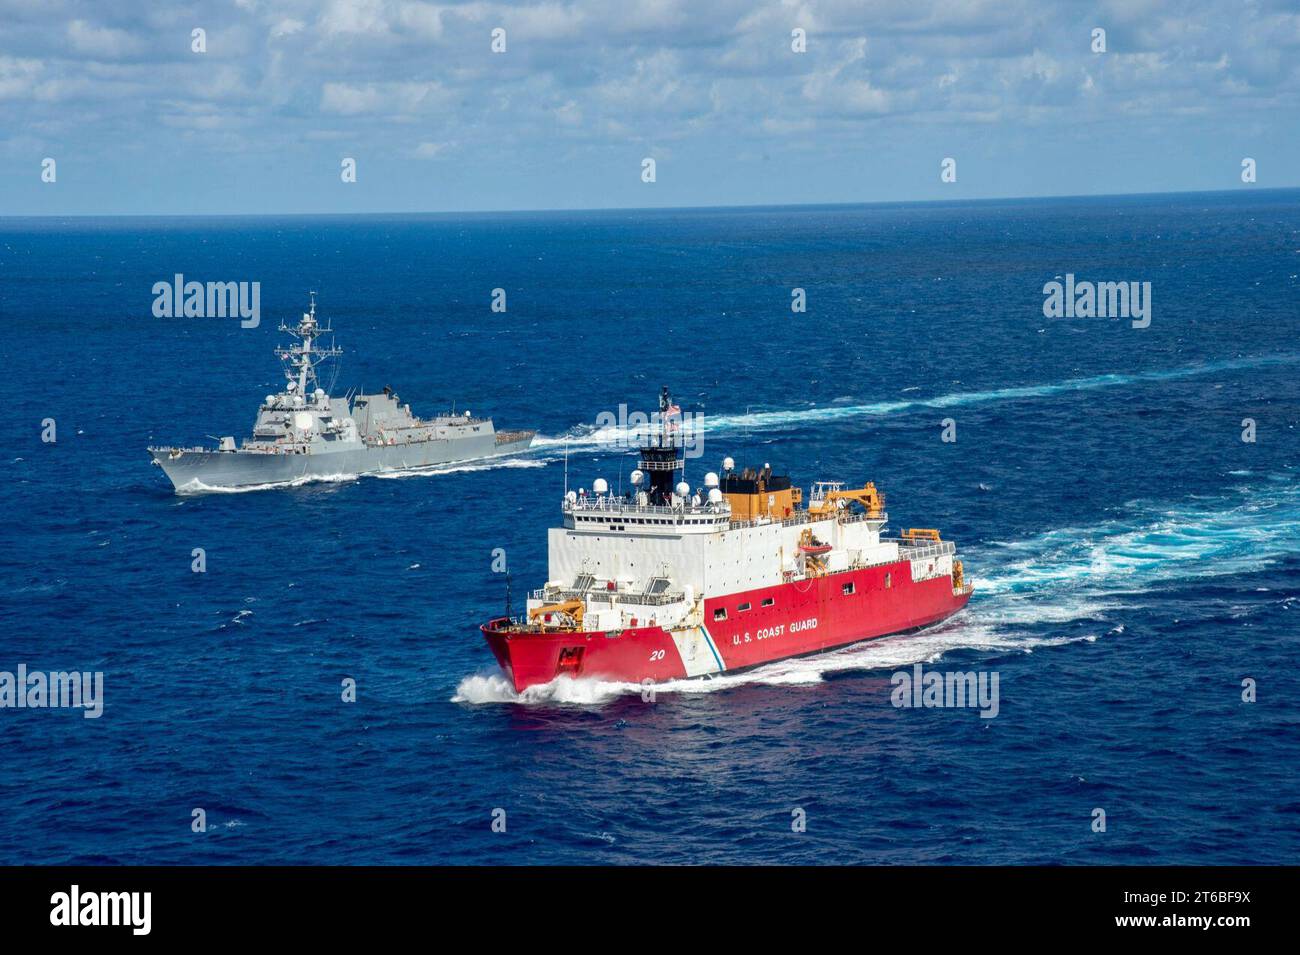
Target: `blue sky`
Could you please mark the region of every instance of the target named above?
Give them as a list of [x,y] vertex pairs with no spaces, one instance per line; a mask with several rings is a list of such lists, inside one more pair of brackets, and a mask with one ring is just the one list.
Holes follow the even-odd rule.
[[[1293,187],[1300,184],[1300,6],[1275,0],[1081,3],[1064,0],[751,0],[551,0],[529,3],[427,3],[416,0],[229,0],[189,3],[0,0],[0,215],[442,211],[841,202]],[[1248,187],[1239,179],[1244,156],[1257,160],[1258,183]],[[347,156],[357,160],[357,182],[342,183],[339,164]],[[957,182],[940,182],[940,162],[957,159]],[[791,51],[791,30],[806,30],[807,52]],[[57,182],[41,182],[41,162],[55,158]],[[207,53],[191,52],[193,29],[205,29]],[[640,181],[645,157],[656,159],[656,183]],[[506,53],[491,52],[491,32],[506,30]],[[1106,53],[1092,52],[1095,27],[1106,29]]]

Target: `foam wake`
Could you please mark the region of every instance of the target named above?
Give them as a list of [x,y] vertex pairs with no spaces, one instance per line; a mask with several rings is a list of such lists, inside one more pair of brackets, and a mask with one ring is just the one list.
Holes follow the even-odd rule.
[[[1300,490],[1289,474],[1264,486],[1172,507],[1135,502],[1125,515],[1092,526],[1054,529],[1021,541],[992,543],[963,549],[964,562],[977,590],[966,611],[920,633],[884,638],[811,657],[776,662],[744,673],[655,685],[655,694],[712,693],[746,684],[804,684],[821,682],[828,673],[849,670],[892,670],[918,663],[933,663],[952,651],[969,650],[992,654],[1035,650],[1124,633],[1124,613],[1142,601],[1143,596],[1196,580],[1266,570],[1283,560],[1300,557]],[[467,703],[534,703],[590,705],[644,692],[639,684],[563,678],[518,694],[500,675],[473,675],[461,681],[452,700]]]
[[[865,417],[880,417],[922,409],[942,409],[996,402],[1048,397],[1069,393],[1191,378],[1227,372],[1300,362],[1300,355],[1271,355],[1227,360],[1177,368],[1127,374],[1107,374],[1044,384],[1003,388],[984,391],[957,392],[934,397],[833,405],[791,410],[780,410],[705,416],[702,429],[709,435],[754,430],[777,430],[809,424],[828,423]],[[536,436],[533,448],[582,447],[631,447],[644,429],[602,427],[589,424],[578,426],[559,436]]]
[[193,479],[176,488],[176,494],[238,494],[277,489],[296,487],[317,483],[343,483],[357,481],[360,475],[353,473],[338,473],[326,475],[309,475],[287,481],[268,482],[257,484],[233,486],[209,485],[197,479]]

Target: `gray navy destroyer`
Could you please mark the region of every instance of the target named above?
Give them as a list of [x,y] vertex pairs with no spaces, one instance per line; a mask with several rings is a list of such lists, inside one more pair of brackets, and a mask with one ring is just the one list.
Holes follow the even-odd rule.
[[316,345],[317,339],[333,330],[317,321],[314,293],[309,308],[296,326],[280,325],[280,331],[293,336],[294,343],[275,349],[284,366],[286,385],[280,393],[267,396],[259,410],[252,436],[237,447],[233,436],[221,437],[217,448],[149,447],[153,459],[180,492],[276,485],[342,476],[410,470],[507,455],[528,450],[535,431],[496,431],[491,419],[451,413],[426,420],[416,417],[387,386],[382,393],[334,397],[318,386],[317,369],[321,362],[342,354],[332,343],[327,348]]

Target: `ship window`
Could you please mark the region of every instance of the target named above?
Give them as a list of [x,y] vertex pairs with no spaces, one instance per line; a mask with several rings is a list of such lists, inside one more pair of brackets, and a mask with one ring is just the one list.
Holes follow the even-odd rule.
[[853,595],[855,588],[854,583],[850,582],[842,585],[842,595]]
[[725,608],[719,608],[714,611],[714,620],[719,621],[727,619],[727,613]]
[[751,609],[751,604],[748,602],[740,604],[737,608],[739,612],[743,612],[747,611]]
[[761,605],[764,607],[772,606],[774,603],[774,598],[768,598],[762,599]]
[[890,589],[892,585],[892,576],[890,573],[886,573],[884,580],[885,588]]

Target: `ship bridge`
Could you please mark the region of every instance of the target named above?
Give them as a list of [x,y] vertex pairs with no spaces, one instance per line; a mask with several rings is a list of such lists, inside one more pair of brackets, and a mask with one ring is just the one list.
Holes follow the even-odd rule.
[[565,528],[581,532],[628,532],[650,534],[708,533],[724,529],[730,524],[731,508],[727,501],[695,503],[687,499],[676,505],[656,505],[639,503],[633,499],[611,495],[588,496],[570,492],[562,504]]

